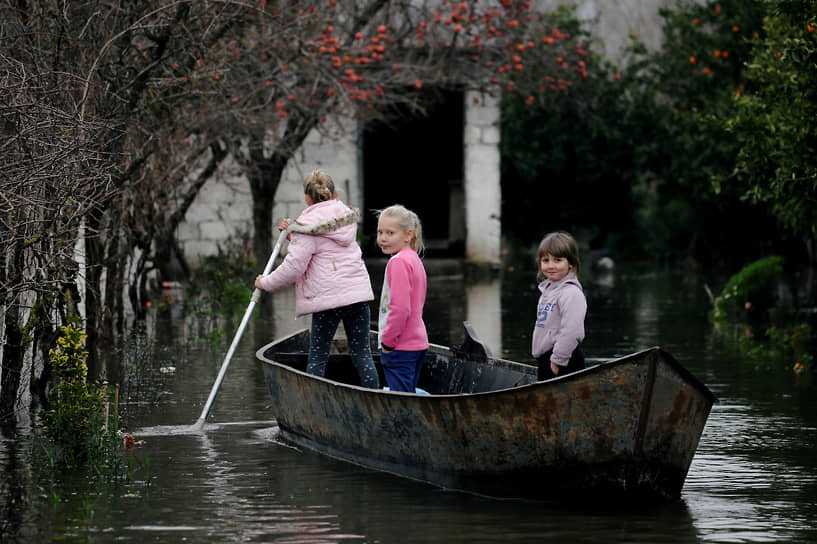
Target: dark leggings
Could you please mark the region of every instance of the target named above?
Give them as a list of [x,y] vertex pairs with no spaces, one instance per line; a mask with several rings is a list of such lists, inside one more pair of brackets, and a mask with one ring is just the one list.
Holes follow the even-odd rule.
[[362,387],[380,389],[379,377],[372,358],[369,334],[370,322],[370,309],[368,303],[361,302],[346,306],[313,313],[310,338],[310,347],[306,372],[318,376],[324,376],[329,355],[331,343],[340,322],[342,319],[347,338],[352,361],[360,377]]
[[[583,353],[579,347],[577,346],[571,355],[567,366],[560,366],[558,376],[563,376],[585,368],[585,361]],[[550,366],[550,361],[552,354],[552,349],[541,356],[537,358],[538,364],[538,380],[540,381],[549,379],[557,376],[552,373]]]

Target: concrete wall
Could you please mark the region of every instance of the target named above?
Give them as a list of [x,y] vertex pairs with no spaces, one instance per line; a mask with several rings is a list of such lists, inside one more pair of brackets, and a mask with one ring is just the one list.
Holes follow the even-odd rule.
[[[452,215],[464,214],[466,229],[466,258],[478,263],[499,263],[501,227],[500,210],[501,205],[499,151],[499,112],[497,99],[482,94],[466,93],[463,160],[464,160],[464,198],[452,202],[452,208],[459,205],[462,210],[452,210]],[[288,166],[276,194],[273,212],[274,223],[285,217],[294,218],[305,208],[302,186],[303,179],[314,168],[323,168],[333,177],[341,200],[362,210],[366,209],[357,134],[350,120],[342,130],[323,134],[314,130]],[[251,197],[248,181],[234,160],[227,159],[212,180],[207,182],[178,230],[178,237],[188,263],[195,267],[202,257],[216,252],[219,244],[223,244],[229,237],[248,233],[251,228]]]

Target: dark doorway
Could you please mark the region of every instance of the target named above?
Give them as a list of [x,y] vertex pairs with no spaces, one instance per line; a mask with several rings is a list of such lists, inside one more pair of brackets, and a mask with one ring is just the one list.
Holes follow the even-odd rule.
[[377,219],[373,211],[395,204],[402,204],[419,215],[422,224],[426,255],[433,257],[464,257],[463,154],[464,104],[462,91],[437,94],[443,98],[428,106],[428,116],[398,112],[397,119],[369,124],[363,131],[363,198],[365,210],[363,227],[364,239],[362,243],[366,256],[381,256],[376,244]]

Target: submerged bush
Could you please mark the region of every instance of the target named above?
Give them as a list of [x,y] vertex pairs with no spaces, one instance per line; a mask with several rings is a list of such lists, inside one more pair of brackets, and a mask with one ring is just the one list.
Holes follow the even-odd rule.
[[[812,326],[789,309],[778,307],[777,293],[779,285],[783,278],[783,257],[770,256],[751,263],[730,278],[719,295],[714,301],[714,308],[709,314],[719,334],[736,341],[744,360],[755,368],[769,370],[790,369],[796,374],[811,374],[814,370],[814,359],[815,339]],[[779,311],[771,312],[772,308]]]
[[755,370],[778,372],[782,370],[790,371],[797,375],[801,375],[809,377],[813,376],[815,363],[814,359],[815,339],[812,327],[807,323],[797,323],[778,326],[769,326],[763,330],[755,331],[750,326],[745,324],[734,327],[721,327],[721,333],[731,329],[735,334],[736,343],[744,363],[749,365]]
[[711,315],[714,320],[745,317],[757,319],[763,319],[770,308],[776,303],[776,288],[783,275],[783,258],[779,256],[770,256],[751,263],[730,278],[719,295],[714,302],[715,307]]
[[57,347],[49,351],[49,360],[58,382],[49,395],[49,408],[40,413],[43,433],[48,440],[53,460],[71,465],[84,461],[96,462],[110,450],[115,440],[115,417],[106,406],[107,395],[103,382],[87,384],[87,353],[85,347],[86,333],[73,323],[60,328],[62,334],[57,341]]
[[249,301],[255,277],[261,270],[253,256],[248,243],[248,234],[239,234],[218,247],[218,254],[203,258],[201,265],[194,273],[188,289],[187,307],[197,314],[215,313],[222,316],[240,316],[244,308]]

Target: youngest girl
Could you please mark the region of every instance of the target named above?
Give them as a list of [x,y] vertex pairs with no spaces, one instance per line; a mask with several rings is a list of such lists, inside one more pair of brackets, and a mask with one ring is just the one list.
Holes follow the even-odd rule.
[[537,258],[538,268],[538,279],[544,279],[538,286],[541,293],[538,303],[537,314],[532,341],[532,356],[538,360],[538,380],[544,380],[574,372],[585,368],[584,356],[579,346],[585,335],[584,324],[587,308],[586,300],[577,276],[579,269],[579,252],[577,243],[571,235],[565,232],[555,232],[546,235],[539,245]]
[[426,272],[418,254],[423,250],[421,224],[416,214],[401,205],[393,205],[378,212],[377,242],[384,254],[391,256],[387,264],[381,295],[379,315],[379,344],[381,348],[381,363],[388,386],[393,391],[416,392],[421,370],[429,344],[426,330],[422,316],[427,287]]

